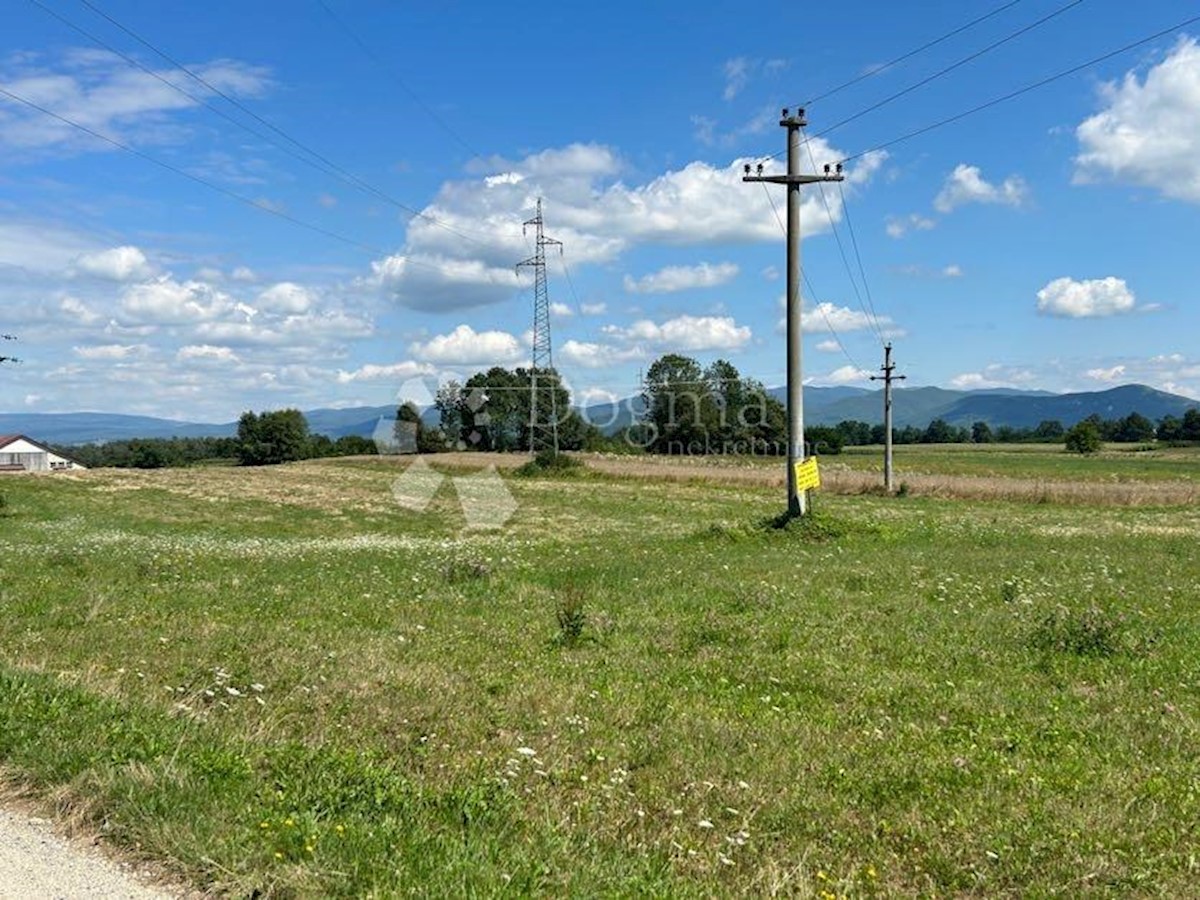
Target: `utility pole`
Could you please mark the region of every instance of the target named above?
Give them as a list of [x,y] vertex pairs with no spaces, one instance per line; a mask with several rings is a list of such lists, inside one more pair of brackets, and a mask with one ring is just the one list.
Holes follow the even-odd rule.
[[[558,440],[557,387],[554,376],[550,323],[550,309],[546,271],[545,246],[556,245],[562,254],[562,242],[545,236],[542,212],[542,200],[538,197],[535,217],[523,223],[523,235],[529,226],[534,226],[536,233],[535,255],[517,264],[517,271],[526,266],[533,268],[535,273],[532,342],[530,414],[530,452],[533,456],[541,449],[550,449],[554,455],[558,455]],[[538,395],[538,372],[546,374],[550,387],[548,403]]]
[[787,175],[764,176],[762,163],[757,166],[757,175],[751,176],[749,163],[745,166],[743,182],[766,182],[787,185],[787,288],[786,311],[788,441],[787,483],[789,516],[803,516],[808,512],[807,492],[797,490],[796,464],[805,460],[803,417],[802,354],[801,237],[800,211],[801,207],[800,186],[806,183],[844,181],[841,163],[837,164],[836,173],[832,173],[829,164],[825,165],[823,174],[803,175],[800,170],[801,130],[807,123],[804,110],[798,108],[793,116],[785,107],[779,125],[787,129]]
[[888,494],[893,493],[893,428],[892,405],[892,382],[898,380],[905,380],[906,376],[893,374],[896,367],[891,359],[892,347],[890,342],[884,346],[885,354],[884,363],[881,367],[882,376],[871,376],[872,381],[882,380],[884,384],[884,435],[885,439],[884,462],[884,475],[885,489]]

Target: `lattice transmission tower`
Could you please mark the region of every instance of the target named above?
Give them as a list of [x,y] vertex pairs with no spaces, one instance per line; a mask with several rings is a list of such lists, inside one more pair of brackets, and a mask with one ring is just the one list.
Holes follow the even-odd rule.
[[[523,234],[532,225],[536,232],[536,246],[534,255],[518,264],[516,268],[533,267],[535,276],[534,293],[530,411],[530,454],[549,449],[557,456],[558,440],[557,380],[553,365],[550,320],[550,306],[546,270],[545,247],[556,246],[562,254],[562,242],[545,236],[542,212],[542,200],[538,198],[535,217],[523,223]],[[541,395],[538,388],[540,375],[548,389]]]

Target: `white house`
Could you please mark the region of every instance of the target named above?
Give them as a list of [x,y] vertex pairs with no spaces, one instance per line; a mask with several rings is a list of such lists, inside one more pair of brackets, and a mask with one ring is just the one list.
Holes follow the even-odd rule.
[[45,446],[22,435],[0,435],[0,472],[56,471],[86,468],[77,463],[55,453]]

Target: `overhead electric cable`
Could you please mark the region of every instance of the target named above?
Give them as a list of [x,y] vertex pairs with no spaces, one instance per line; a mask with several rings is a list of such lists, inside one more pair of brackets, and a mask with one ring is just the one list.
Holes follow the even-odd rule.
[[865,108],[823,129],[814,136],[821,137],[874,111],[942,77],[1054,19],[1084,2],[1084,0],[1072,0],[1039,19],[1005,36]]
[[1008,0],[1010,1],[948,32],[877,67],[873,67],[857,76],[808,100],[801,105],[806,107],[836,94],[847,88],[878,75],[902,62],[927,50],[1024,1],[1022,0]]
[[475,158],[484,156],[476,150],[448,123],[414,91],[392,66],[388,65],[350,26],[343,18],[339,15],[323,0],[316,0],[321,7],[359,48],[367,56],[380,68],[388,73],[413,102],[417,105],[444,131]]
[[[822,183],[817,182],[818,191],[823,207],[826,212],[830,227],[838,247],[840,256],[861,310],[882,343],[883,339],[876,322],[873,310],[869,311],[852,270],[830,205]],[[818,171],[810,140],[803,140],[802,144],[806,147],[814,171]]]
[[852,220],[842,183],[838,181],[838,187],[843,213],[845,217],[855,255],[871,315],[873,327],[881,343],[886,342],[879,324],[879,317],[873,303],[873,299]]
[[[840,336],[825,312],[824,304],[819,301],[818,295],[812,284],[806,267],[800,266],[801,276],[808,289],[808,294],[813,298],[817,309],[825,323],[828,330],[846,358],[856,371],[863,371],[846,347]],[[786,237],[787,231],[777,206],[765,182],[762,185],[782,234]]]
[[[842,127],[863,117],[979,58],[997,48],[1041,26],[1086,1],[1084,0],[1069,0],[1071,1],[1035,21],[1009,34],[906,87],[824,128],[804,140],[823,137]],[[774,159],[781,155],[784,150],[762,157],[762,159]]]
[[335,240],[376,254],[387,255],[386,251],[306,221],[297,218],[283,211],[228,189],[216,183],[145,153],[131,146],[53,111],[7,89],[0,85],[0,94],[108,144],[164,169],[254,208]]
[[[283,130],[164,51],[98,7],[90,0],[78,0],[85,6],[133,39],[184,73],[194,81],[204,87],[328,168],[327,174],[331,174],[343,181],[409,213],[412,217],[422,219],[455,235],[471,242],[482,243],[468,234],[396,199],[340,166],[318,151]],[[276,141],[266,138],[275,146],[279,146]],[[30,0],[40,6],[39,0]],[[180,92],[190,96],[172,84]],[[205,103],[206,107],[213,108],[210,104]]]
[[846,163],[863,157],[870,153],[889,148],[986,110],[1011,100],[1132,50],[1200,21],[1200,14],[1089,60],[961,112],[916,129],[857,153],[843,158],[841,162]]

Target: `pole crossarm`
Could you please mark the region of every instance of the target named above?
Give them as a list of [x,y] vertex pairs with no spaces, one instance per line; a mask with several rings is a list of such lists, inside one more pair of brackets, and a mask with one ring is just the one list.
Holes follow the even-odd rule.
[[781,184],[794,184],[801,185],[822,182],[840,182],[845,180],[845,176],[839,173],[831,175],[789,175],[753,176],[747,175],[742,178],[743,182],[751,183],[762,182]]

